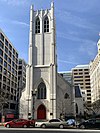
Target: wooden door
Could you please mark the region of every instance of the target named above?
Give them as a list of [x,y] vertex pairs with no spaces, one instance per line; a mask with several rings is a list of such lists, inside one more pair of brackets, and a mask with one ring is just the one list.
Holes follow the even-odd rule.
[[46,119],[46,109],[44,105],[40,105],[37,110],[37,119]]

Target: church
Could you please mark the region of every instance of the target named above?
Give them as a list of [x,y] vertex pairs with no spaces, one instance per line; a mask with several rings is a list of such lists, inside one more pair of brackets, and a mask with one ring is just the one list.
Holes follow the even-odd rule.
[[62,116],[75,116],[75,95],[74,88],[71,84],[64,80],[62,76],[61,75],[57,73],[57,63],[56,42],[56,28],[54,12],[54,4],[55,3],[51,2],[51,8],[49,9],[43,10],[39,10],[35,11],[33,5],[31,6],[30,13],[30,22],[29,43],[29,57],[28,64],[26,68],[26,86],[22,92],[22,95],[20,101],[20,108],[19,106],[20,113],[20,117],[23,118],[27,118],[31,117],[34,119],[46,119],[59,118]]

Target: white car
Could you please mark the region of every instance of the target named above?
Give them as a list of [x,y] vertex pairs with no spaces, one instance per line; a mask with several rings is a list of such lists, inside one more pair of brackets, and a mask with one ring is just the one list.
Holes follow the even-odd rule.
[[40,122],[35,122],[35,127],[40,127],[44,128],[48,127],[51,128],[49,127],[54,128],[62,128],[60,129],[67,127],[68,127],[68,123],[59,119],[51,119],[51,120],[43,122],[44,121]]
[[35,127],[41,127],[42,124],[48,120],[39,120],[35,122]]

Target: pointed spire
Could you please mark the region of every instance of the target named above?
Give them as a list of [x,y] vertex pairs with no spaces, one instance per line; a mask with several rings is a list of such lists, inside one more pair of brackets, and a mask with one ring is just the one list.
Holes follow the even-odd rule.
[[97,45],[99,45],[100,43],[100,31],[99,33],[99,39]]
[[33,10],[34,9],[34,5],[32,4],[30,9]]
[[54,8],[54,1],[52,0],[51,4],[51,8]]

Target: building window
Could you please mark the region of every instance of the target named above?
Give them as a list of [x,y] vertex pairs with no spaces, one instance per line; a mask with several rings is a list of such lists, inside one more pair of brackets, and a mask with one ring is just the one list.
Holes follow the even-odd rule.
[[22,64],[22,62],[23,61],[19,60],[19,64]]
[[3,64],[3,60],[0,56],[0,64]]
[[3,50],[4,46],[3,43],[0,41],[0,46]]
[[6,61],[7,59],[7,55],[5,53],[4,57]]
[[3,76],[3,81],[6,82],[6,78],[7,77]]
[[91,100],[91,97],[87,97],[87,100]]
[[5,52],[8,53],[8,49],[9,48],[5,47]]
[[85,83],[85,85],[90,85],[90,83]]
[[74,75],[78,75],[78,73],[74,73]]
[[87,94],[87,96],[91,96],[91,94]]
[[84,73],[79,73],[79,75],[82,75]]
[[14,75],[14,69],[12,67],[12,72]]
[[37,95],[37,99],[46,99],[46,87],[44,83],[42,82],[41,82],[38,87]]
[[2,66],[0,66],[0,72],[2,72]]
[[3,85],[3,89],[5,90],[6,89],[6,85],[4,83]]
[[18,71],[18,74],[21,75],[22,75],[22,71]]
[[9,43],[9,48],[12,52],[12,47]]
[[[0,74],[0,79],[2,82],[2,74]],[[1,89],[1,85],[0,87]],[[0,84],[1,84],[1,83],[0,82]]]
[[49,32],[49,21],[48,17],[45,17],[44,22],[44,32]]
[[10,79],[7,79],[7,84],[10,85]]
[[4,69],[4,74],[7,75],[7,71],[8,70]]
[[90,79],[85,79],[85,81],[90,81]]
[[13,49],[13,54],[15,54],[15,49]]
[[8,85],[7,87],[7,91],[10,91],[10,87]]
[[8,60],[9,64],[11,64],[11,59],[9,57]]
[[18,58],[18,53],[16,53],[16,57]]
[[91,92],[91,90],[87,90],[87,92]]
[[2,33],[0,33],[0,38],[4,43],[4,37]]
[[89,74],[89,72],[85,72],[85,74]]
[[8,70],[11,71],[11,67],[12,66],[8,65]]
[[9,50],[9,55],[11,58],[12,54]]
[[11,77],[11,73],[9,71],[7,74],[9,78]]
[[64,97],[66,99],[70,98],[69,97],[68,93],[66,93]]
[[17,71],[15,69],[15,76],[17,76]]
[[14,75],[12,75],[12,80],[14,80]]
[[76,102],[76,114],[78,114],[78,106]]
[[85,78],[90,78],[90,76],[85,76]]
[[84,71],[89,71],[89,69],[84,69]]
[[3,52],[0,48],[0,55],[3,56]]
[[[15,109],[15,107],[16,107],[14,103],[10,103],[10,109]],[[13,95],[11,95],[11,100],[13,100]]]
[[38,17],[35,22],[35,33],[40,33],[40,19]]
[[15,76],[15,82],[17,82],[17,78]]
[[4,61],[4,66],[7,67],[7,62]]
[[18,63],[18,59],[16,59],[16,65]]
[[82,69],[79,69],[79,71],[82,71]]
[[13,61],[12,64],[13,68],[15,65],[15,63]]
[[8,42],[5,38],[5,45],[8,46]]

